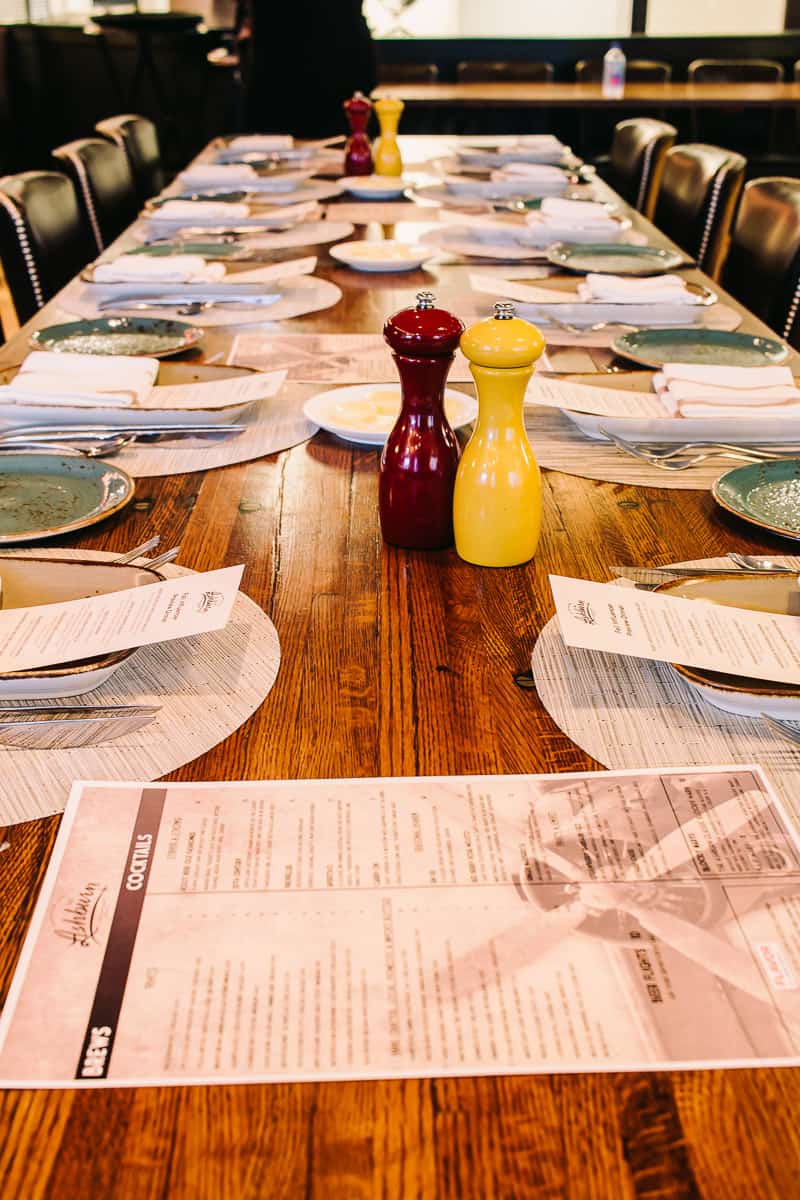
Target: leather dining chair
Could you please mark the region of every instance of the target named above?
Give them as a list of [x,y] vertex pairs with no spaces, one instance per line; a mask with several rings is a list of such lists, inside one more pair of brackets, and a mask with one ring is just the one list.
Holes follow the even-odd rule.
[[745,186],[723,273],[723,283],[726,289],[796,349],[800,349],[800,178],[768,177],[753,180]]
[[651,118],[632,118],[618,123],[615,127],[608,163],[610,181],[623,198],[647,218],[652,216],[667,151],[672,147],[677,136],[677,130],[670,124]]
[[728,248],[731,227],[744,182],[747,161],[742,155],[719,147],[701,144],[676,145],[667,152],[653,218],[656,225],[693,258],[702,269],[714,279],[718,278]]
[[[591,147],[607,144],[613,134],[614,119],[608,111],[589,108],[579,112],[579,144],[582,153],[592,153]],[[656,60],[628,59],[626,66],[626,82],[661,84],[670,82],[672,77],[672,67],[669,63]],[[578,83],[599,83],[603,79],[603,59],[582,59],[575,63],[575,78]],[[648,105],[649,109],[663,121],[666,117],[666,109]]]
[[386,63],[378,64],[377,73],[378,83],[382,85],[425,83],[436,83],[439,79],[439,70],[437,65],[433,63]]
[[103,138],[83,138],[56,148],[53,153],[58,165],[72,180],[79,198],[84,218],[99,251],[116,238],[135,218],[139,209],[133,176],[126,153],[121,147]]
[[[629,59],[626,64],[626,81],[648,83],[663,83],[671,81],[672,75],[672,67],[669,63],[655,60],[637,59]],[[602,82],[603,70],[603,59],[587,60],[583,59],[575,63],[575,77],[578,82]]]
[[[691,111],[692,139],[697,140],[725,140],[730,127],[731,117],[735,118],[737,145],[773,149],[776,143],[777,131],[776,112],[749,111],[743,104],[742,108],[728,109],[723,111],[701,110],[694,106]],[[749,58],[745,59],[698,59],[689,63],[686,76],[690,83],[781,83],[784,79],[784,70],[781,63],[773,60]]]
[[73,184],[64,174],[45,171],[29,171],[0,178],[0,258],[20,324],[27,321],[96,255],[95,245],[84,224]]
[[480,60],[480,61],[460,61],[457,66],[457,82],[551,82],[554,76],[553,64],[543,61],[498,61]]
[[144,117],[134,114],[125,114],[106,119],[96,124],[95,131],[103,137],[113,142],[125,151],[133,176],[139,205],[162,190],[164,182],[157,128],[153,122]]

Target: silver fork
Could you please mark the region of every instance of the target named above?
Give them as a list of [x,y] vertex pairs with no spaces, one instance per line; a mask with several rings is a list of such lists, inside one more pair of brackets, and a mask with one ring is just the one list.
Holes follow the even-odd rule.
[[789,741],[800,746],[800,726],[796,723],[789,722],[781,719],[776,718],[763,712],[759,714],[762,720],[775,732],[779,734]]
[[685,459],[679,459],[655,454],[623,439],[602,428],[598,430],[622,452],[646,462],[650,465],[665,471],[682,471],[702,463],[710,458],[721,457],[744,462],[756,462],[769,461],[772,456],[764,456],[760,451],[744,447],[722,450],[712,449]]
[[754,453],[767,458],[781,458],[797,452],[800,448],[788,444],[784,446],[764,444],[730,444],[713,441],[697,441],[665,446],[648,443],[634,443],[617,435],[613,435],[601,430],[608,437],[614,437],[620,445],[631,449],[635,448],[642,453],[656,459],[666,460],[683,456],[690,451],[714,450],[738,454],[742,452]]

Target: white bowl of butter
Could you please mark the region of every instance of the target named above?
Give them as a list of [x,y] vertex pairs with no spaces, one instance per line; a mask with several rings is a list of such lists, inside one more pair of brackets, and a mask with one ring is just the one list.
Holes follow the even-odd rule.
[[424,261],[435,254],[436,250],[431,247],[392,240],[381,241],[354,241],[341,243],[330,247],[330,253],[335,259],[356,270],[375,272],[400,272],[418,269]]

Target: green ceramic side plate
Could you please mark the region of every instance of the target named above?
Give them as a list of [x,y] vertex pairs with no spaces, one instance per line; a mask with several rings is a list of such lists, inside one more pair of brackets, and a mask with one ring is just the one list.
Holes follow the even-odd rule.
[[133,479],[117,467],[100,460],[46,453],[4,453],[0,457],[0,545],[15,544],[43,539],[85,528],[121,510],[133,498],[135,487]]
[[547,256],[550,262],[565,269],[579,273],[608,273],[633,276],[647,276],[660,274],[689,264],[686,256],[678,252],[654,246],[640,246],[623,243],[602,243],[576,244],[561,242],[548,247]]
[[777,340],[744,333],[695,328],[636,329],[618,337],[611,347],[616,354],[647,366],[657,368],[669,363],[755,367],[780,364],[788,358],[788,348]]
[[766,462],[750,464],[732,469],[716,480],[712,487],[712,496],[721,507],[765,530],[796,540],[800,540],[800,459],[788,458]]
[[155,357],[163,357],[181,352],[196,346],[205,334],[201,328],[182,322],[167,319],[126,316],[85,319],[47,327],[34,332],[28,342],[34,348],[66,353],[140,355]]

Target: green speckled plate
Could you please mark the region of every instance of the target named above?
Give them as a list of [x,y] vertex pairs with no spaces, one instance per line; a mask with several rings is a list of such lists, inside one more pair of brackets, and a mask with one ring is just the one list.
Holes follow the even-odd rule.
[[788,348],[779,341],[744,333],[695,328],[636,329],[619,337],[611,345],[616,354],[647,366],[657,368],[669,363],[755,367],[780,364],[788,358]]
[[750,464],[732,469],[716,480],[712,487],[712,494],[717,503],[726,510],[764,529],[795,540],[800,540],[800,459],[789,458],[761,463]]
[[201,328],[179,321],[157,318],[117,316],[86,319],[51,326],[35,331],[28,341],[33,348],[68,353],[139,355],[154,357],[163,357],[181,352],[196,346],[205,334]]
[[46,453],[3,452],[0,456],[0,545],[17,544],[56,536],[89,526],[119,511],[133,498],[135,487],[133,479],[117,467],[99,459]]
[[663,248],[646,245],[642,246],[623,243],[594,243],[584,244],[561,242],[548,247],[547,257],[552,264],[577,273],[607,273],[629,276],[649,276],[661,274],[689,264],[687,257],[681,253]]

